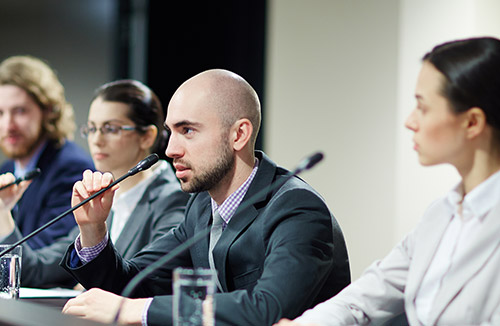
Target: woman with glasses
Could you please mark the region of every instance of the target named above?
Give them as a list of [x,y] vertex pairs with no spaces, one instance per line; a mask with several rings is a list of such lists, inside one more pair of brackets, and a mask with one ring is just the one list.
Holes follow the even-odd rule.
[[[410,325],[500,325],[500,93],[500,39],[483,37],[448,42],[437,46],[424,56],[416,88],[416,107],[408,117],[405,125],[413,134],[414,148],[422,165],[429,166],[446,163],[455,167],[462,179],[448,194],[432,203],[415,229],[406,236],[385,258],[372,264],[363,275],[334,297],[318,305],[293,321],[283,320],[277,326],[326,325],[388,325],[391,318],[405,314]],[[396,323],[392,319],[393,325],[403,325],[403,319]]]
[[[120,177],[139,162],[150,154],[155,153],[163,158],[166,145],[166,134],[163,127],[164,115],[159,99],[150,89],[138,81],[130,80],[120,80],[103,85],[98,88],[91,103],[87,123],[80,128],[82,136],[86,138],[96,169],[102,172],[111,172],[115,178]],[[162,159],[151,168],[128,178],[121,182],[116,193],[111,213],[108,219],[108,236],[122,256],[130,258],[149,243],[167,232],[181,221],[184,215],[184,208],[189,196],[183,193],[169,163]],[[24,244],[21,281],[23,287],[39,287],[68,286],[77,283],[58,264],[68,245],[76,239],[79,232],[77,226],[68,236],[61,239],[52,245],[35,251]],[[26,187],[27,182],[0,192],[0,224],[8,214],[7,210]],[[20,234],[12,230],[5,243],[12,243],[20,238]],[[0,186],[13,180],[13,176],[9,174],[0,176]]]

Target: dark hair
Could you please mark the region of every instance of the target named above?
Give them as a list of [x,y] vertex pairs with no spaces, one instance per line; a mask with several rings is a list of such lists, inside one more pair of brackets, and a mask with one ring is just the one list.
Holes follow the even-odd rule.
[[500,40],[490,37],[483,37],[479,38],[471,38],[444,43],[435,47],[423,57],[423,61],[429,62],[446,77],[443,87],[443,94],[450,102],[454,113],[464,112],[473,107],[481,108],[485,114],[487,123],[494,128],[496,138],[500,141]]
[[147,127],[154,125],[158,131],[157,137],[152,149],[152,153],[158,154],[160,158],[165,159],[165,151],[167,139],[167,134],[163,127],[164,119],[164,112],[160,100],[152,90],[142,83],[136,80],[127,79],[114,81],[100,86],[95,92],[92,102],[99,97],[102,101],[118,102],[128,104],[130,107],[127,117],[133,121],[138,128],[136,132],[144,133]]

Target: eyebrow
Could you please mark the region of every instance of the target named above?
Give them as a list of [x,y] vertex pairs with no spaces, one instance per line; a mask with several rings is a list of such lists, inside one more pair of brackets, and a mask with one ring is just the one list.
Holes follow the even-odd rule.
[[[202,125],[201,123],[194,122],[186,120],[181,120],[183,121],[176,122],[173,126],[173,128],[178,128],[187,126],[191,126],[198,127]],[[164,123],[163,125],[167,131],[170,131],[170,128]]]
[[[119,119],[110,119],[112,120],[107,120],[103,122],[102,121],[102,125],[115,123],[125,123],[125,122]],[[88,120],[88,124],[89,123],[95,124],[95,122],[91,120]]]

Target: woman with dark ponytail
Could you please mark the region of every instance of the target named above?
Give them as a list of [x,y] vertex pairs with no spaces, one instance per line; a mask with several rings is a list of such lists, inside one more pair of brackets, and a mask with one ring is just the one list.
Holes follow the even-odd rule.
[[[500,325],[500,62],[500,39],[484,37],[448,42],[437,46],[423,57],[423,62],[416,88],[417,106],[407,119],[405,126],[414,133],[414,148],[422,165],[429,166],[446,163],[455,167],[462,179],[447,195],[436,201],[428,208],[419,224],[383,259],[370,266],[361,277],[334,297],[307,311],[294,321],[282,320],[278,326],[310,325],[388,325],[393,318],[406,315],[409,325]],[[402,325],[400,321],[393,325]]]

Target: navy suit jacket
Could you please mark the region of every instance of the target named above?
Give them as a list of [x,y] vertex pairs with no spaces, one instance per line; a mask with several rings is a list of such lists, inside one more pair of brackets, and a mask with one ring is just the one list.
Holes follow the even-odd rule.
[[[259,191],[268,188],[276,180],[284,180],[288,171],[278,167],[262,152],[256,152],[260,162],[258,171],[243,201],[223,232],[214,249],[214,260],[224,292],[215,294],[216,325],[271,325],[282,317],[293,318],[312,306],[333,296],[350,282],[350,273],[345,243],[339,226],[323,200],[313,189],[298,177],[289,178],[279,189],[264,193]],[[131,278],[146,267],[196,234],[210,226],[212,220],[210,197],[206,191],[193,196],[188,203],[185,219],[179,226],[144,249],[129,261],[121,258],[110,243],[94,260],[80,267],[70,268],[70,261],[73,245],[69,248],[62,263],[86,288],[97,287],[119,294]],[[209,242],[207,237],[179,255],[154,273],[140,285],[134,293],[135,297],[154,297],[148,312],[148,325],[172,325],[172,271],[176,266],[209,268],[208,256]]]
[[[12,213],[17,226],[24,237],[71,207],[71,200],[72,188],[75,182],[82,179],[83,170],[89,169],[94,170],[94,166],[90,156],[73,142],[67,141],[60,147],[56,147],[54,143],[49,140],[39,159],[36,166],[41,169],[41,175],[34,179],[19,201]],[[67,216],[27,241],[31,248],[36,249],[46,246],[54,242],[57,238],[67,235],[76,224],[73,216]],[[14,172],[14,160],[7,160],[0,169],[0,173]]]

